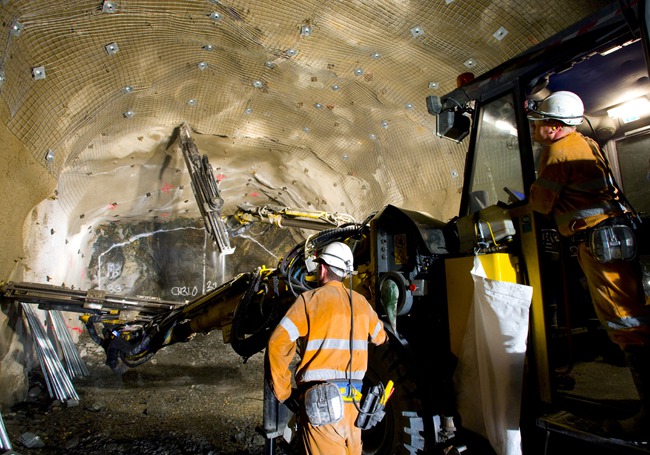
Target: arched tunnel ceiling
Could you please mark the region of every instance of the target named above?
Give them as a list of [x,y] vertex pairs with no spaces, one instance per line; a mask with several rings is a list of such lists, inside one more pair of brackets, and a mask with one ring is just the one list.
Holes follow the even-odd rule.
[[181,153],[171,138],[176,127],[187,122],[201,154],[207,154],[220,182],[225,214],[244,201],[259,205],[271,202],[282,205],[348,213],[359,219],[389,203],[427,212],[443,220],[455,215],[461,185],[465,146],[435,138],[435,119],[426,112],[425,97],[444,94],[456,87],[456,77],[467,70],[479,75],[606,5],[607,1],[461,0],[247,0],[141,0],[85,1],[4,0],[0,6],[3,22],[0,96],[8,109],[4,124],[58,181],[57,197],[71,221],[86,217],[85,222],[181,215],[199,216]]

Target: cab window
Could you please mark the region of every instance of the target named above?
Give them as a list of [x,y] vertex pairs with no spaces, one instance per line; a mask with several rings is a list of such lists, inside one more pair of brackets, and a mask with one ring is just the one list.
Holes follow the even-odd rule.
[[472,213],[483,208],[494,205],[498,202],[511,203],[524,199],[524,193],[523,180],[513,98],[510,93],[490,103],[483,105],[479,114],[477,135],[473,166],[473,173],[470,177],[469,190],[469,212]]
[[650,213],[650,135],[627,137],[608,144],[607,148],[610,149],[609,158],[622,190],[632,207],[643,217],[648,217]]

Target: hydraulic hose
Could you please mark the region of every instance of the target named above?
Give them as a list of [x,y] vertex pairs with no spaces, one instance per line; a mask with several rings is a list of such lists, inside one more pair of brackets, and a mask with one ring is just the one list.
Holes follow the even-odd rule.
[[286,279],[293,294],[296,296],[303,292],[311,289],[304,278],[307,273],[305,265],[305,251],[308,246],[310,250],[317,250],[336,240],[344,240],[356,235],[360,235],[366,224],[351,223],[343,226],[322,231],[297,245],[290,252],[279,264],[278,269]]

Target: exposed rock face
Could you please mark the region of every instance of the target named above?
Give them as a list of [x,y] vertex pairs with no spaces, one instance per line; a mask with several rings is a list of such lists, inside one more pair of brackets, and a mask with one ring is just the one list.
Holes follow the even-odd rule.
[[[167,223],[144,222],[127,224],[111,223],[97,228],[90,250],[80,253],[89,255],[86,280],[90,287],[83,290],[99,289],[111,294],[130,296],[145,296],[180,302],[190,301],[222,284],[238,274],[254,270],[260,266],[275,267],[282,256],[290,251],[300,237],[298,232],[267,225],[254,225],[232,237],[231,244],[235,249],[235,253],[221,256],[205,232],[201,220],[180,218]],[[0,361],[0,386],[0,403],[3,410],[26,397],[27,390],[26,371],[30,371],[34,365],[38,366],[34,360],[30,338],[25,336],[23,322],[19,307],[15,302],[3,303],[0,319],[2,326],[0,345]],[[84,329],[76,313],[68,313],[66,319],[75,339]]]
[[111,223],[96,230],[97,240],[94,244],[91,258],[88,266],[92,287],[114,293],[135,296],[154,296],[164,300],[181,301],[191,300],[229,280],[237,274],[254,270],[259,266],[275,267],[283,254],[288,253],[295,243],[289,231],[270,226],[254,226],[231,239],[231,246],[235,248],[234,254],[221,255],[204,230],[201,220],[191,219],[178,219],[168,223],[141,222],[133,224]]

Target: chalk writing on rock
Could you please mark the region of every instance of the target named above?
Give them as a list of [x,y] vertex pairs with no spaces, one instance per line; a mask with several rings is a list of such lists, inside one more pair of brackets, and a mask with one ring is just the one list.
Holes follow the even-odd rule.
[[197,295],[199,291],[197,286],[176,286],[171,289],[171,291],[172,295],[176,296],[193,297]]

